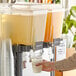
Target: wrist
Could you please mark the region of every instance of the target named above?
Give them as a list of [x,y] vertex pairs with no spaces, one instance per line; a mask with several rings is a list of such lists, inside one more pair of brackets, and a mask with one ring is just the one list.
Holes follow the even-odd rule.
[[59,72],[63,72],[61,70],[57,70],[55,66],[55,62],[52,62],[52,69],[51,67],[52,71],[56,71],[55,70]]
[[52,71],[55,71],[55,67],[54,62],[50,63],[53,65],[51,67]]

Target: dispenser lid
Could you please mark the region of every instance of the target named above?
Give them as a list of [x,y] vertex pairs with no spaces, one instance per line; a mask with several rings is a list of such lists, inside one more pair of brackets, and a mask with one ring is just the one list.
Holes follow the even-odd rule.
[[12,13],[15,12],[13,13],[17,13],[17,14],[22,12],[22,14],[31,15],[43,14],[47,14],[47,9],[43,7],[43,5],[42,4],[34,3],[23,3],[19,2],[21,3],[17,2],[19,3],[11,4],[11,9]]
[[[11,4],[12,10],[13,11],[26,11],[26,13],[29,12],[33,13],[32,12],[34,13],[32,14],[41,14],[45,13],[43,14],[48,13],[45,11],[56,12],[61,11],[65,11],[64,7],[60,4],[47,4],[43,3],[45,4],[39,3],[32,3],[26,2],[28,3],[24,2],[16,2],[15,4]],[[66,11],[68,9],[67,7]]]
[[[15,3],[5,3],[7,4],[3,3],[2,3],[0,7],[2,6],[3,10],[2,8],[3,12],[4,13],[9,12],[11,14],[21,14],[22,12],[22,15],[26,15],[24,14],[31,15],[44,14],[48,13],[46,12],[48,11],[53,12],[57,11],[55,12],[60,11],[65,11],[65,9],[61,6],[63,5],[58,4],[60,5],[56,4],[57,5],[53,4],[49,4],[35,3],[31,3],[21,2],[17,2]],[[6,7],[7,7],[7,8],[6,9]],[[5,12],[5,10],[6,10],[6,11]],[[7,10],[8,10],[8,11],[7,12]],[[0,12],[1,12],[1,11],[0,10]]]
[[19,2],[15,2],[17,3],[4,3],[0,4],[1,10],[0,8],[0,13],[5,14],[12,14],[12,15],[14,14],[17,15],[15,14],[19,15],[17,14],[22,15],[32,15],[43,14],[47,14],[47,10],[49,9],[45,8],[44,8],[43,4],[33,3],[29,3],[23,2],[25,3]]
[[[19,5],[21,9],[22,7],[27,8],[25,10],[47,10],[51,9],[52,10],[65,8],[60,4],[52,4],[40,3],[35,3],[23,2],[17,2],[13,4],[12,3],[10,4],[16,7],[19,7]],[[29,8],[30,8],[31,9],[29,9]]]

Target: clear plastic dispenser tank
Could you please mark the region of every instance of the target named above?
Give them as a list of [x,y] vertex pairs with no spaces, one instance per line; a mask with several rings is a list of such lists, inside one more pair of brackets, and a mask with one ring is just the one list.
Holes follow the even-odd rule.
[[44,40],[45,31],[46,23],[47,10],[43,9],[39,7],[38,6],[40,5],[26,4],[16,4],[12,5],[8,8],[10,8],[10,13],[6,14],[7,13],[2,14],[2,30],[3,28],[2,32],[3,38],[7,38],[7,37],[11,38],[11,39],[14,45],[15,44],[20,44],[27,45],[31,45],[35,42],[43,42]]
[[[51,9],[47,7],[49,5],[44,4],[40,4],[24,3],[11,3],[7,4],[2,4],[2,6],[0,10],[0,25],[1,29],[0,36],[2,39],[6,39],[10,38],[12,42],[13,50],[14,58],[14,62],[15,76],[23,76],[22,73],[22,53],[25,52],[29,52],[32,48],[35,51],[39,49],[39,51],[42,51],[43,47],[43,43],[46,42],[53,42],[53,39],[60,38],[61,33],[62,21],[63,17],[63,13],[60,9],[59,13],[57,10],[57,13],[55,9],[52,9]],[[47,12],[48,9],[48,14]],[[54,11],[54,10],[55,10],[55,13]]]
[[[34,4],[26,3],[28,4],[24,3],[16,3],[14,4],[3,4],[2,7],[2,11],[0,11],[1,13],[1,26],[0,24],[1,30],[1,37],[2,39],[6,39],[10,38],[12,42],[13,47],[14,61],[15,76],[22,76],[22,53],[28,51],[29,53],[30,49],[32,49],[33,47],[34,51],[39,49],[43,49],[43,45],[45,32],[46,25],[47,9],[43,8],[43,5],[41,4]],[[35,46],[35,42],[37,46],[38,45],[37,47]]]

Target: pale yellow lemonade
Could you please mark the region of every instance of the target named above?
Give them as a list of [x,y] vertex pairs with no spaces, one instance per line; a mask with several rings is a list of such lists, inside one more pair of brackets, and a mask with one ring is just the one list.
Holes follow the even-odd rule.
[[52,21],[54,28],[53,33],[54,35],[53,34],[54,38],[60,38],[61,37],[62,27],[63,22],[64,12],[63,11],[59,11],[57,12],[53,12],[52,15]]
[[29,17],[29,16],[24,17],[26,16],[14,15],[3,15],[2,18],[2,25],[3,29],[2,34],[3,32],[3,37],[10,37],[12,40],[13,44],[26,44],[30,45],[32,41],[31,42],[32,38],[31,40],[32,30],[32,16]]
[[35,41],[38,42],[42,41],[43,43],[45,35],[46,22],[46,18],[47,14],[39,14],[41,15],[33,16],[33,24],[35,28]]
[[2,30],[3,28],[2,32],[2,36],[3,38],[7,38],[8,37],[9,39],[9,36],[12,40],[13,44],[17,44],[32,45],[34,42],[41,41],[44,39],[45,25],[45,18],[46,20],[45,16],[47,15],[43,14],[38,14],[40,15],[2,15]]

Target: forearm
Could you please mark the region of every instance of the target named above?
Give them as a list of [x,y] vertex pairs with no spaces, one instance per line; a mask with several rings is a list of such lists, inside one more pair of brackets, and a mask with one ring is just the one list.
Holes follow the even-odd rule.
[[76,54],[74,54],[74,55],[70,57],[67,59],[65,59],[61,61],[54,62],[54,69],[60,71],[66,71],[76,69]]

